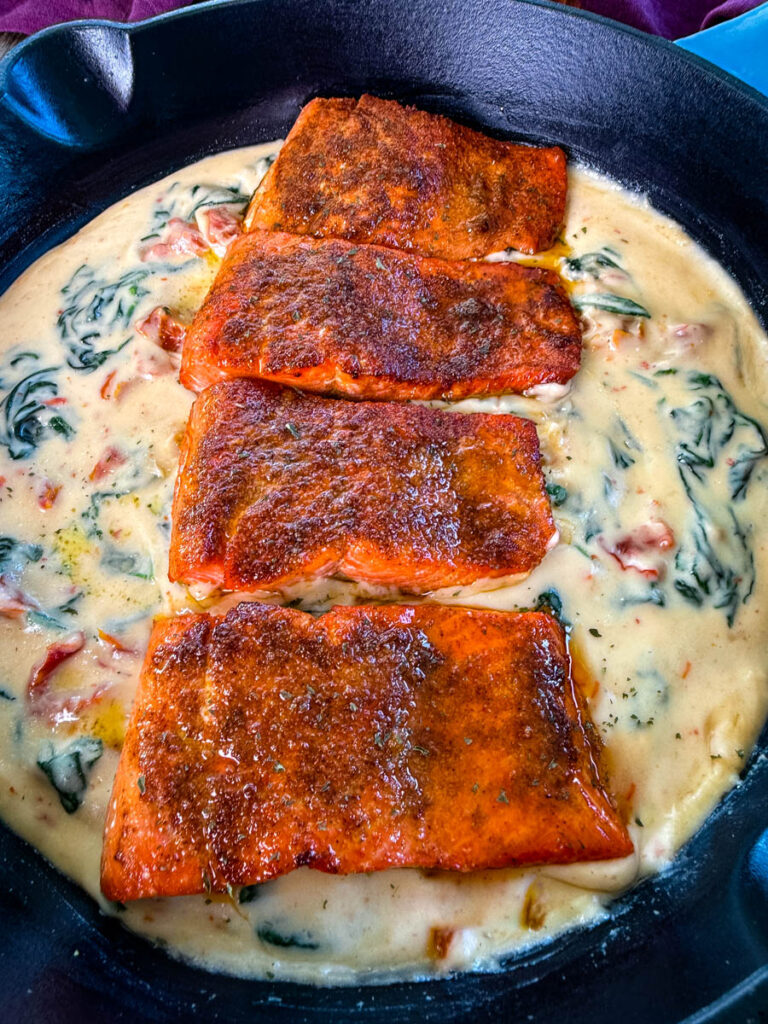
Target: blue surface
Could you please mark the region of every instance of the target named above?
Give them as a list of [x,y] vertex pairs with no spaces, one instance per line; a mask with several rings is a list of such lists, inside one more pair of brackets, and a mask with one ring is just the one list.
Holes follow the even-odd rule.
[[718,66],[768,96],[768,3],[764,3],[756,9],[730,21],[676,41],[678,45]]

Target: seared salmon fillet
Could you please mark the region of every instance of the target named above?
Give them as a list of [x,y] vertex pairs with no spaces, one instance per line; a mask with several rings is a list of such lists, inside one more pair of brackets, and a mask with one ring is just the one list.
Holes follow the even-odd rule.
[[532,422],[512,416],[450,413],[413,405],[340,401],[302,393],[267,382],[238,378],[208,387],[195,401],[188,423],[174,498],[169,578],[189,583],[207,581],[232,590],[273,590],[304,580],[341,574],[355,580],[386,584],[417,593],[485,578],[527,573],[538,564],[557,536],[541,470],[537,432]]
[[245,220],[246,227],[368,242],[450,259],[477,258],[510,246],[530,254],[553,246],[564,217],[567,184],[566,159],[560,147],[540,148],[499,141],[440,116],[364,94],[359,100],[347,98],[315,99],[303,108],[277,158],[254,195]]
[[627,856],[634,847],[599,777],[599,749],[571,677],[563,629],[550,615],[451,608],[437,605],[336,607],[317,619],[302,611],[244,602],[222,617],[189,614],[155,623],[108,810],[101,873],[102,891],[112,901],[198,893],[263,882],[304,865],[340,875],[405,866],[468,872],[526,864],[557,864]]
[[185,337],[181,373],[182,383],[196,391],[226,377],[249,376],[281,381],[317,392],[368,398],[404,399],[459,398],[492,393],[521,392],[541,384],[567,382],[580,368],[581,325],[555,273],[512,263],[452,262],[418,256],[380,247],[256,230],[239,238],[230,249],[209,292]]

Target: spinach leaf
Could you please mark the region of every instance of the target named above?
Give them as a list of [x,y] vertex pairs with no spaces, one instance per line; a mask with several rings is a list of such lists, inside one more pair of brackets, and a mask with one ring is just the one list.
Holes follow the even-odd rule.
[[277,154],[270,154],[270,155],[260,158],[255,165],[255,172],[259,179],[259,183],[261,182],[269,169],[275,161],[277,157]]
[[619,448],[612,438],[608,437],[607,439],[613,462],[616,468],[622,469],[626,469],[635,464],[636,460],[626,451]]
[[101,559],[101,566],[122,574],[145,580],[154,580],[154,572],[151,558],[135,552],[123,551],[113,547],[109,547],[104,550]]
[[310,933],[306,931],[287,934],[279,931],[270,923],[263,923],[257,927],[256,932],[260,940],[267,944],[282,948],[296,948],[308,950],[315,950],[319,949],[319,943],[313,940]]
[[261,884],[255,884],[241,887],[238,896],[238,902],[241,904],[247,904],[253,902],[259,898],[261,894]]
[[[647,388],[651,390],[658,390],[659,385],[653,380],[638,372],[631,370],[627,370],[629,375],[637,380]],[[663,371],[659,371],[657,372],[663,373]]]
[[99,276],[87,263],[77,269],[68,283],[60,291],[67,304],[57,319],[57,327],[66,352],[68,365],[74,369],[90,372],[102,365],[108,358],[127,344],[131,337],[126,338],[115,348],[101,348],[102,340],[116,330],[130,330],[139,301],[150,292],[142,285],[155,269],[140,268],[129,271],[113,282]]
[[63,808],[69,814],[75,813],[82,803],[86,792],[91,771],[103,752],[102,739],[84,736],[76,738],[69,745],[57,752],[52,743],[46,743],[41,749],[36,762],[56,790]]
[[0,573],[10,569],[16,572],[20,572],[24,562],[38,562],[42,556],[43,550],[41,545],[22,542],[11,536],[0,536]]
[[584,540],[587,544],[603,531],[603,526],[598,516],[597,511],[593,508],[589,508],[584,521]]
[[670,414],[678,433],[677,453],[678,467],[684,482],[692,486],[696,483],[703,483],[719,464],[728,465],[727,476],[731,500],[740,502],[746,495],[751,477],[759,462],[768,455],[768,439],[764,430],[755,420],[738,410],[719,380],[711,375],[692,372],[688,374],[688,388],[698,396],[690,406],[670,410]]
[[65,615],[78,616],[77,604],[84,596],[84,591],[78,591],[60,605],[45,610],[38,608],[27,612],[27,620],[45,627],[62,631],[72,629],[71,623],[61,617]]
[[566,628],[571,626],[570,621],[565,618],[563,614],[563,604],[562,599],[559,593],[556,589],[552,588],[539,594],[532,610],[548,612],[562,624]]
[[651,582],[646,591],[634,592],[627,592],[620,598],[619,603],[620,607],[648,604],[654,605],[660,607],[666,607],[666,599],[663,591],[656,582]]
[[190,191],[193,202],[191,207],[187,210],[184,219],[188,221],[193,220],[196,213],[200,208],[223,205],[230,205],[245,206],[251,197],[241,192],[236,188],[227,186],[197,184]]
[[565,487],[559,484],[551,483],[545,487],[550,498],[551,504],[555,507],[559,507],[564,504],[568,497],[568,493]]
[[[147,486],[156,480],[156,474],[145,472],[141,464],[137,462],[131,462],[120,469],[119,483],[125,485],[115,489],[94,492],[91,496],[88,505],[81,514],[81,519],[84,519],[86,536],[90,538],[103,539],[104,532],[100,524],[101,513],[105,503],[118,500]],[[143,568],[139,571],[143,573],[147,570]],[[150,564],[150,579],[152,572],[152,568]],[[123,553],[118,552],[118,557]]]
[[626,423],[621,417],[616,417],[616,423],[623,436],[623,443],[626,448],[639,452],[643,452],[643,448],[639,441],[634,436],[628,427]]
[[622,418],[616,417],[615,422],[618,430],[622,436],[618,442],[611,437],[607,437],[612,459],[616,468],[627,469],[636,462],[635,458],[628,453],[632,451],[642,453],[643,447],[631,432]]
[[110,499],[118,499],[132,492],[128,490],[112,490],[110,491],[99,491],[92,494],[87,507],[81,514],[81,518],[86,522],[86,537],[101,539],[104,534],[99,523],[99,519],[103,503]]
[[753,591],[755,580],[754,558],[747,535],[732,509],[728,509],[732,522],[730,535],[721,535],[715,540],[717,533],[709,514],[712,510],[696,504],[696,499],[691,497],[694,507],[695,523],[690,535],[681,544],[676,555],[674,587],[683,598],[699,607],[707,603],[725,612],[728,625],[733,626],[739,606],[747,602]]
[[[9,364],[10,368],[14,368],[25,360],[31,360],[35,362],[40,359],[40,354],[33,351],[23,351],[15,354],[9,360]],[[1,386],[6,386],[3,383]]]
[[749,599],[754,588],[755,568],[749,527],[742,523],[732,505],[745,499],[754,470],[760,461],[768,455],[768,440],[762,426],[738,409],[718,379],[708,373],[688,372],[686,386],[697,397],[689,406],[670,409],[669,414],[676,436],[675,444],[678,472],[693,512],[693,528],[680,544],[676,555],[674,587],[685,600],[699,607],[708,604],[725,612],[729,626],[733,625],[739,607]]
[[610,293],[593,293],[571,296],[571,302],[578,310],[593,308],[620,315],[637,317],[650,318],[650,312],[642,306],[628,298]]
[[603,495],[607,503],[611,505],[616,506],[618,502],[618,490],[615,482],[605,471],[602,475],[603,479]]
[[74,428],[60,413],[56,413],[46,402],[58,395],[58,385],[54,379],[59,369],[55,367],[38,370],[22,378],[12,386],[0,403],[0,443],[6,447],[12,460],[27,459],[45,438],[56,433],[68,439],[75,434]]
[[624,272],[623,269],[614,257],[618,256],[612,249],[604,248],[595,252],[589,252],[577,257],[566,258],[563,262],[563,276],[571,280],[579,280],[589,278],[596,280],[600,279],[603,269],[614,269]]

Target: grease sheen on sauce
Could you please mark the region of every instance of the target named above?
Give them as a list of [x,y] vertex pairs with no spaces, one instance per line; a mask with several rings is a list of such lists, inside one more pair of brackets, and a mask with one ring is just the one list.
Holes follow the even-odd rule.
[[[567,272],[587,318],[583,366],[570,388],[548,387],[533,396],[466,400],[452,406],[461,411],[515,412],[536,421],[561,541],[526,581],[439,592],[442,602],[511,610],[561,602],[593,718],[605,742],[613,788],[629,821],[637,855],[622,862],[462,876],[403,870],[337,878],[303,868],[257,889],[222,897],[156,900],[117,909],[98,894],[102,828],[120,744],[154,614],[231,605],[233,599],[171,585],[166,575],[170,506],[181,432],[193,397],[178,385],[173,359],[132,327],[156,306],[165,305],[189,321],[219,266],[213,254],[143,261],[141,252],[164,237],[170,217],[189,219],[212,202],[242,208],[277,144],[214,156],[126,198],[26,271],[0,300],[0,570],[3,600],[31,603],[26,617],[0,618],[0,815],[132,929],[211,969],[326,983],[418,975],[471,966],[492,967],[497,957],[610,913],[610,898],[642,875],[663,869],[738,777],[768,711],[768,681],[764,653],[768,636],[767,469],[758,438],[768,418],[768,343],[738,288],[684,233],[641,200],[580,168],[572,169],[564,244],[537,261]],[[80,767],[91,760],[81,806],[69,814],[39,764],[79,739]],[[283,598],[313,611],[393,593],[337,581],[322,581],[287,591]],[[59,668],[34,709],[25,702],[27,679],[49,645],[82,632],[86,643]],[[624,299],[624,314],[599,309],[608,294]],[[695,461],[715,451],[711,467]]]

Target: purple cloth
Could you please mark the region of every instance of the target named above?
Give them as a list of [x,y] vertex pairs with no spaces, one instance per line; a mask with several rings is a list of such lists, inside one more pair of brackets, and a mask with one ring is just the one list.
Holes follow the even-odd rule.
[[[759,6],[761,0],[564,0],[573,6],[592,11],[648,32],[672,39],[687,35],[738,15]],[[169,10],[187,5],[192,0],[0,0],[0,30],[28,34],[55,23],[80,18],[104,18],[123,21],[135,21]]]
[[635,27],[647,32],[671,39],[683,37],[742,14],[759,6],[762,0],[584,0],[574,5]]
[[188,4],[191,0],[0,0],[0,31],[30,34],[52,24],[85,18],[98,18],[121,21],[135,21],[147,18]]

